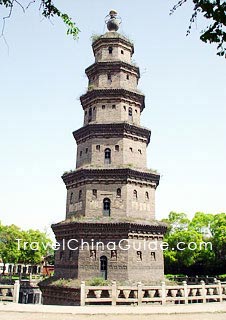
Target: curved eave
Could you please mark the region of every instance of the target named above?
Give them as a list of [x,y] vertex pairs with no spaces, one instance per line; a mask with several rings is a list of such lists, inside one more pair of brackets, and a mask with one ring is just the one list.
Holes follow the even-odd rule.
[[150,172],[146,172],[134,170],[128,168],[124,168],[122,169],[82,169],[76,170],[72,172],[64,174],[62,177],[63,180],[66,185],[75,183],[74,182],[74,181],[78,182],[79,181],[83,181],[99,179],[105,180],[113,179],[124,180],[124,181],[129,179],[134,180],[132,179],[137,180],[150,182],[155,184],[157,188],[160,179],[160,175]]
[[125,137],[129,135],[136,137],[139,137],[146,141],[147,146],[149,144],[151,135],[151,131],[145,128],[135,126],[126,122],[122,122],[124,123],[120,123],[98,124],[89,124],[73,132],[73,136],[78,144],[81,140],[92,138],[101,137],[106,138],[121,137]]
[[84,109],[84,105],[87,105],[92,102],[92,104],[95,99],[103,98],[107,98],[111,99],[116,98],[122,99],[121,98],[132,100],[136,100],[135,101],[140,104],[141,113],[145,107],[145,98],[143,94],[136,92],[120,88],[112,89],[113,88],[109,89],[94,89],[89,91],[80,97],[80,101]]
[[131,71],[136,74],[138,79],[140,78],[140,73],[139,68],[131,64],[121,61],[107,61],[103,62],[97,62],[88,67],[85,71],[86,75],[90,78],[93,74],[97,74],[102,71],[102,72],[119,71],[124,68],[125,69],[128,71]]
[[115,234],[116,233],[127,235],[134,232],[142,232],[151,234],[155,235],[164,235],[167,230],[167,226],[163,223],[156,221],[144,222],[146,223],[132,222],[86,222],[80,221],[82,222],[63,222],[55,224],[51,226],[56,236],[65,234],[70,235],[70,233],[82,234],[85,233],[90,235],[94,232],[98,232],[99,236],[103,233],[106,237],[106,232]]

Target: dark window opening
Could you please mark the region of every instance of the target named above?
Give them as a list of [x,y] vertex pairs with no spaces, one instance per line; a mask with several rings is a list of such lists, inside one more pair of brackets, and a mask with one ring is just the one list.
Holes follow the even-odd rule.
[[127,73],[126,79],[129,80],[129,75]]
[[133,118],[133,114],[132,109],[133,108],[129,107],[128,112],[129,120],[131,120],[132,122]]
[[88,152],[88,148],[86,148],[86,155]]
[[90,259],[92,260],[96,260],[96,250],[90,250]]
[[100,145],[96,145],[96,150],[99,151],[100,151]]
[[116,262],[117,258],[117,250],[111,250],[111,260],[115,260]]
[[142,252],[141,251],[137,251],[137,261],[142,261]]
[[105,148],[105,159],[104,163],[106,164],[110,164],[111,162],[111,149],[107,148],[106,150]]
[[130,146],[130,151],[133,152],[132,146],[131,148]]
[[97,189],[93,189],[92,192],[94,197],[97,198]]
[[110,216],[111,210],[111,202],[109,198],[105,198],[103,201],[103,216]]
[[125,51],[121,50],[121,54],[124,54],[124,52]]
[[149,193],[147,191],[145,194],[145,199],[148,200],[149,198]]
[[112,105],[112,109],[116,109],[116,105]]
[[126,106],[124,106],[124,110],[126,111]]
[[80,157],[82,157],[82,151],[80,151]]
[[117,190],[117,197],[120,198],[121,198],[121,189],[119,187]]
[[82,190],[79,190],[79,200],[81,200],[82,196]]
[[154,261],[156,260],[156,253],[155,252],[151,252],[151,260]]
[[105,109],[105,105],[102,105],[102,109]]
[[141,149],[138,149],[138,151],[141,155],[142,153]]
[[119,145],[115,145],[115,151],[117,151],[118,153],[119,149]]
[[73,202],[73,192],[71,192],[70,197],[70,204],[74,203]]
[[109,80],[113,79],[111,78],[111,74],[108,74],[108,80]]
[[87,111],[85,111],[85,115],[87,115]]
[[138,190],[134,190],[133,192],[133,196],[135,200],[136,199],[138,198],[137,191]]
[[107,257],[105,256],[101,256],[100,259],[100,269],[101,275],[106,281],[107,279]]
[[89,117],[92,117],[92,108],[89,108]]
[[109,54],[112,54],[113,50],[113,48],[111,47],[108,48]]

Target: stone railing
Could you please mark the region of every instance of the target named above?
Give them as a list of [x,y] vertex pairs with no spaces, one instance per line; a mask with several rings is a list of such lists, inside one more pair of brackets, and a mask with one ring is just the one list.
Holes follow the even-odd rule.
[[158,286],[145,286],[140,283],[136,286],[121,286],[116,284],[116,282],[112,282],[112,286],[86,286],[85,282],[81,282],[81,306],[88,304],[109,304],[113,305],[122,304],[137,304],[137,305],[158,303],[163,305],[168,303],[177,304],[199,303],[218,302],[226,301],[226,284],[222,284],[219,280],[214,284],[205,284],[203,280],[199,284],[189,285],[185,282],[181,285],[166,285],[164,281]]
[[19,295],[20,285],[18,280],[16,280],[14,285],[2,284],[0,284],[0,301],[11,301],[15,303],[18,303],[19,299]]

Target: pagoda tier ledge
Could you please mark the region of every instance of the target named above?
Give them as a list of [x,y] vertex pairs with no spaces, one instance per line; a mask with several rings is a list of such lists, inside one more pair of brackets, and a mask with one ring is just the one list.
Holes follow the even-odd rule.
[[122,70],[120,69],[124,69],[133,73],[137,76],[138,80],[140,78],[140,74],[139,67],[135,66],[134,64],[130,64],[120,60],[111,61],[113,60],[110,61],[96,62],[87,68],[86,68],[85,72],[86,74],[89,78],[101,71],[103,71],[109,73],[110,71],[114,71],[116,72]]
[[124,98],[125,99],[132,100],[139,104],[141,112],[142,112],[145,107],[145,98],[143,94],[139,91],[133,91],[127,90],[123,88],[114,88],[102,89],[94,88],[91,90],[89,90],[83,95],[80,98],[81,103],[84,109],[87,107],[97,99],[115,99],[119,98],[120,100]]
[[108,169],[78,169],[69,173],[65,173],[62,177],[63,181],[67,186],[76,183],[83,181],[92,181],[96,180],[97,181],[101,180],[106,181],[110,180],[118,181],[120,180],[128,182],[132,180],[139,182],[148,183],[152,185],[155,188],[159,185],[160,175],[156,173],[144,171],[140,171],[127,168],[112,169]]
[[134,125],[127,122],[119,122],[117,123],[103,123],[105,124],[95,123],[89,124],[73,132],[73,136],[78,144],[92,138],[108,138],[119,137],[124,138],[122,137],[130,138],[134,140],[140,140],[144,141],[148,145],[150,141],[151,131],[143,127]]
[[94,221],[94,219],[86,217],[82,217],[79,219],[74,218],[74,221],[70,218],[59,223],[55,224],[51,226],[56,236],[62,235],[62,232],[65,232],[65,235],[69,236],[72,234],[84,234],[89,237],[93,237],[93,233],[100,232],[98,233],[107,232],[115,234],[119,232],[121,235],[126,234],[130,234],[130,237],[148,236],[159,235],[162,239],[162,235],[164,235],[167,229],[167,225],[165,223],[154,220],[152,221],[140,221],[135,219],[128,221],[119,220],[115,221],[110,217],[107,219],[101,218],[98,220]]

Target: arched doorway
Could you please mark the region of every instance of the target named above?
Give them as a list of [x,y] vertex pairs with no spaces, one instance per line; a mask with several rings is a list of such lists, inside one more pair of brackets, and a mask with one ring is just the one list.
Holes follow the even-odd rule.
[[107,164],[111,164],[111,149],[107,148],[105,150],[105,154],[104,163]]
[[107,257],[105,256],[101,256],[100,259],[100,269],[101,277],[105,279],[106,281],[107,279]]
[[104,198],[103,203],[103,216],[110,216],[111,210],[111,200],[108,198]]

